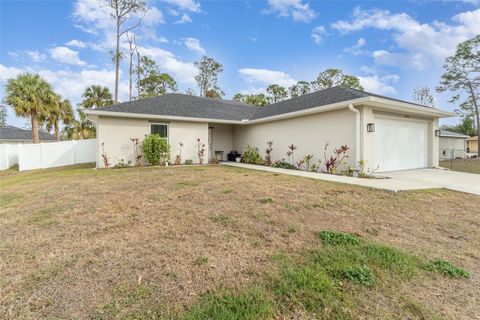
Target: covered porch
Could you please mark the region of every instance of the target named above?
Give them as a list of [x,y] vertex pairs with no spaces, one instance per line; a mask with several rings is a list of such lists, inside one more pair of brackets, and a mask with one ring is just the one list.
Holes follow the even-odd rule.
[[209,162],[223,161],[227,161],[227,155],[233,148],[233,124],[218,123],[214,123],[210,122],[208,125],[208,146]]

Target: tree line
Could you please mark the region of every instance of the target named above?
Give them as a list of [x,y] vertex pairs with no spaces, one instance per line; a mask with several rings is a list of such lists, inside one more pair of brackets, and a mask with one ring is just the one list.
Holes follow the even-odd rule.
[[287,88],[277,84],[271,84],[266,89],[266,93],[248,94],[236,93],[233,99],[237,101],[262,107],[269,104],[279,102],[289,98],[295,98],[306,94],[340,85],[362,91],[365,89],[360,85],[360,81],[358,77],[352,75],[344,74],[342,70],[333,68],[329,68],[319,73],[316,79],[312,81],[299,81]]

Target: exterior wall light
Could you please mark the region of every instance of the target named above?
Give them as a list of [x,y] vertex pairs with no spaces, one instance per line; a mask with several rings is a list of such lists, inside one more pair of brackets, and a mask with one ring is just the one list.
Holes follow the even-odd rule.
[[435,130],[435,136],[438,137],[440,136],[440,130]]
[[375,132],[375,124],[373,123],[368,123],[367,126],[367,132]]

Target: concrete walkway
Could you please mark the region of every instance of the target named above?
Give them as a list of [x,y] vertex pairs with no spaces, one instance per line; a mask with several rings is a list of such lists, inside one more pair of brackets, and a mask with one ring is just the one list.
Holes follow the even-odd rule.
[[329,181],[356,185],[391,191],[395,192],[405,190],[440,188],[444,188],[473,194],[480,195],[480,175],[436,169],[422,169],[398,171],[383,173],[381,175],[389,178],[387,179],[373,179],[357,178],[310,172],[269,167],[267,166],[253,165],[241,163],[227,162],[222,162],[223,165],[290,175]]

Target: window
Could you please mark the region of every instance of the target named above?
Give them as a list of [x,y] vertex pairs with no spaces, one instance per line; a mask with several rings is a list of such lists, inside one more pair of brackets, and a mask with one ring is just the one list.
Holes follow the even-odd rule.
[[157,134],[161,137],[164,138],[168,138],[168,125],[166,124],[151,124],[151,134]]

